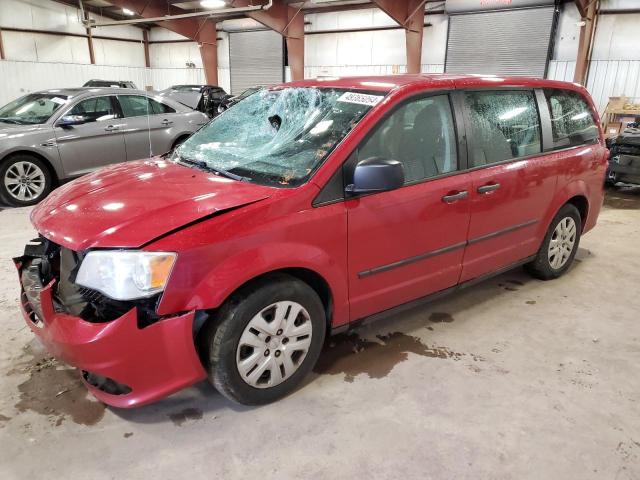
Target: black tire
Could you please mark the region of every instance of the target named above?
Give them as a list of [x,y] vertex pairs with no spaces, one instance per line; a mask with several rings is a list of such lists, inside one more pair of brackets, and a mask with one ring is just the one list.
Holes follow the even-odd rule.
[[[324,342],[326,331],[326,319],[323,304],[315,291],[305,283],[289,275],[283,274],[274,274],[252,283],[232,295],[223,305],[205,332],[205,353],[208,364],[209,380],[221,394],[236,402],[247,405],[261,405],[280,399],[293,391],[311,370],[319,357]],[[251,385],[242,378],[236,363],[236,356],[240,339],[251,319],[263,309],[279,301],[289,301],[296,302],[303,306],[309,314],[312,327],[311,342],[306,355],[292,375],[280,384],[266,388],[258,388]]]
[[[43,161],[36,157],[28,154],[16,154],[5,160],[0,166],[0,198],[6,203],[12,206],[18,207],[22,207],[34,205],[45,199],[52,189],[52,176],[48,166]],[[5,184],[5,177],[9,169],[22,162],[27,162],[36,166],[42,172],[44,179],[44,187],[36,197],[26,200],[22,200],[13,195]]]
[[[568,270],[572,264],[578,249],[582,230],[582,222],[580,214],[577,208],[571,204],[565,204],[558,212],[551,223],[535,259],[531,262],[525,265],[526,271],[536,278],[543,280],[548,280],[558,278]],[[558,268],[554,268],[551,264],[548,252],[550,243],[554,235],[554,232],[559,223],[569,216],[575,223],[576,227],[575,240],[570,254],[566,262]]]
[[172,146],[171,150],[169,151],[172,153],[183,143],[190,137],[188,136],[182,136],[177,139]]

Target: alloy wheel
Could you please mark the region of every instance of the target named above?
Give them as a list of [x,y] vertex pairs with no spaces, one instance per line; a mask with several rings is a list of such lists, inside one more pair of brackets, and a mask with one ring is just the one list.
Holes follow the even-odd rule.
[[257,388],[268,388],[273,387],[285,381],[295,373],[303,362],[310,348],[313,330],[311,319],[309,314],[305,308],[297,302],[285,301],[280,301],[266,307],[259,312],[249,321],[242,334],[236,350],[236,365],[242,379],[251,386]]
[[567,262],[570,257],[576,242],[577,231],[576,224],[573,218],[569,217],[564,217],[556,226],[550,240],[548,250],[548,258],[550,266],[557,270],[563,267]]
[[13,198],[23,202],[28,202],[37,199],[43,194],[46,186],[46,181],[45,174],[39,166],[33,163],[26,161],[18,161],[10,166],[5,173],[4,178],[4,185],[7,191]]

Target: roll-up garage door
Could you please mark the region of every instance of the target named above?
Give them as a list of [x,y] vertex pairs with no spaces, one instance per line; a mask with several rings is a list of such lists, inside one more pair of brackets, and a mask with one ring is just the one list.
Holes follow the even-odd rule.
[[283,63],[283,41],[281,35],[271,30],[257,31],[230,33],[230,68],[231,90],[233,94],[238,94],[250,87],[258,85],[268,85],[282,83],[284,70]]
[[477,11],[450,15],[445,69],[446,73],[466,73],[544,77],[546,71],[554,26],[555,6],[543,6],[541,7],[488,11]]

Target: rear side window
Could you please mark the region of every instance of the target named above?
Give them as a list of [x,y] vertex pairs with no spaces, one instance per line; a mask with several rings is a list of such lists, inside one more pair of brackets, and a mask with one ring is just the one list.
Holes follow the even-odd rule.
[[476,91],[465,93],[465,101],[469,115],[472,139],[469,162],[471,167],[476,167],[534,154],[541,152],[541,138],[539,117],[533,92],[529,91]]
[[448,95],[438,95],[411,101],[396,110],[379,125],[374,133],[358,150],[358,161],[373,157],[379,157],[396,160],[402,163],[405,171],[405,183],[411,183],[457,170],[456,140],[453,119]]
[[550,113],[552,126],[553,148],[564,148],[581,145],[587,143],[591,143],[599,137],[599,132],[588,104],[579,93],[563,90],[552,89],[544,91]]
[[124,117],[133,117],[167,113],[175,113],[174,109],[166,105],[144,96],[138,95],[117,96],[123,112]]

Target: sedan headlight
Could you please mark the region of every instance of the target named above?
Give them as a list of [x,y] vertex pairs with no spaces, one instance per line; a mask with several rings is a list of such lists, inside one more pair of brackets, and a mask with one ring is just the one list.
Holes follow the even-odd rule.
[[128,300],[149,297],[164,290],[176,258],[176,253],[166,252],[119,251],[91,251],[84,257],[76,278],[76,283],[85,287],[97,290],[115,300]]

